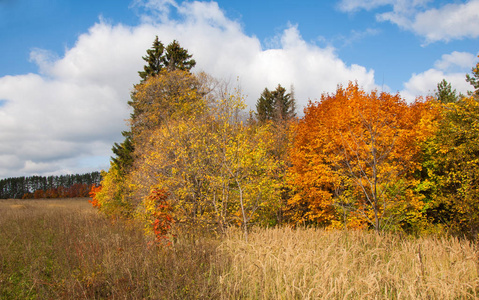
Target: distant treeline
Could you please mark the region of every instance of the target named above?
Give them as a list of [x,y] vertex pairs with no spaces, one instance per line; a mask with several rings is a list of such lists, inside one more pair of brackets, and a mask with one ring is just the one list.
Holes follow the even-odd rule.
[[87,197],[92,186],[101,184],[101,176],[100,172],[91,172],[93,173],[79,174],[74,174],[55,176],[40,176],[20,177],[1,179],[0,182],[0,199],[8,199],[13,198],[17,199],[60,198]]

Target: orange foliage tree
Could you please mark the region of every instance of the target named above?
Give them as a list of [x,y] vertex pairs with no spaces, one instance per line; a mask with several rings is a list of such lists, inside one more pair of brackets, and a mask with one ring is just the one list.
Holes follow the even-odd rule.
[[93,207],[99,208],[101,207],[101,203],[99,201],[97,197],[97,195],[101,190],[102,189],[101,185],[92,185],[89,194],[90,198],[89,203],[91,203]]
[[168,239],[168,235],[174,221],[171,214],[172,210],[171,206],[167,200],[168,193],[163,189],[155,187],[151,190],[148,200],[152,205],[151,216],[153,219],[151,223],[153,228],[153,231],[158,242],[166,241],[168,245],[172,243]]
[[385,228],[395,228],[406,223],[418,223],[421,219],[422,197],[413,190],[418,183],[413,175],[421,166],[421,144],[432,132],[432,114],[425,113],[432,107],[425,102],[419,101],[409,105],[397,95],[375,91],[367,93],[360,89],[357,84],[350,83],[347,88],[339,87],[334,95],[323,95],[321,101],[316,103],[310,102],[306,108],[304,117],[295,128],[295,141],[290,153],[293,165],[290,169],[289,180],[296,194],[288,201],[288,212],[294,222],[314,222],[329,226],[365,227],[370,226],[378,231]]

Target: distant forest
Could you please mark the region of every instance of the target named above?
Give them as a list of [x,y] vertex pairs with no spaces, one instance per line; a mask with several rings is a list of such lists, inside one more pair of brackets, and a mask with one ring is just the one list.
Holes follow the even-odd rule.
[[1,179],[0,182],[0,199],[28,199],[51,198],[63,198],[88,197],[91,187],[99,185],[102,179],[100,172],[90,172],[92,173],[80,174],[72,174],[56,176],[40,176],[20,177]]

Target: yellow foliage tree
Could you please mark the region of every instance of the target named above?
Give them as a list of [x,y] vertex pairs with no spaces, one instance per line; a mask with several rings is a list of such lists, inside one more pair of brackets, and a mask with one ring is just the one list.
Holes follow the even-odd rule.
[[102,172],[101,188],[96,192],[94,197],[96,206],[102,212],[111,217],[127,217],[131,216],[133,208],[128,196],[128,190],[118,165],[112,162],[108,172]]
[[202,100],[203,90],[201,83],[196,76],[187,71],[179,70],[170,71],[162,70],[155,76],[149,77],[147,80],[135,86],[132,98],[134,99],[130,104],[133,108],[135,112],[134,116],[131,120],[131,127],[135,143],[144,135],[148,135],[150,130],[154,130],[168,120],[180,118],[197,112],[204,105],[204,101]]
[[177,113],[171,115],[151,130],[140,145],[136,147],[136,159],[131,178],[131,182],[134,198],[141,202],[137,209],[140,215],[149,209],[146,200],[152,186],[167,189],[176,228],[205,228],[224,230],[229,225],[240,224],[246,229],[248,223],[269,223],[264,220],[272,217],[279,204],[275,180],[272,173],[276,165],[274,158],[270,153],[272,138],[267,127],[245,126],[242,121],[242,110],[246,107],[239,92],[232,95],[223,93],[218,96],[202,92],[202,97],[195,100],[203,102],[192,106],[190,101],[184,101],[186,108],[178,106]]
[[431,203],[429,203],[429,212],[436,222],[441,222],[456,234],[464,235],[471,239],[477,239],[479,235],[479,148],[477,144],[479,137],[479,101],[473,96],[460,99],[456,102],[445,104],[437,104],[440,115],[439,127],[435,136],[427,142],[426,152],[428,156],[425,166],[428,175],[423,182],[424,188],[431,196]]

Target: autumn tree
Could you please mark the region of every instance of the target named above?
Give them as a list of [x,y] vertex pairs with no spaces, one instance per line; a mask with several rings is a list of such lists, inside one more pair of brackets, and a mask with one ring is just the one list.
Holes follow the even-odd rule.
[[103,178],[101,182],[101,189],[95,188],[89,192],[94,192],[93,205],[106,215],[112,217],[131,217],[134,208],[130,200],[128,183],[124,174],[123,175],[117,164],[111,162],[110,167],[108,172],[102,172]]
[[[106,176],[104,187],[109,190],[108,193],[102,194],[101,190],[96,192],[101,201],[119,203],[126,203],[125,194],[127,185],[127,176],[130,172],[133,165],[135,145],[133,139],[133,134],[131,130],[122,132],[124,139],[120,144],[114,143],[112,150],[114,156],[111,157],[111,162],[110,171],[104,175]],[[142,83],[149,78],[155,76],[164,68],[163,61],[164,44],[156,36],[151,49],[146,49],[147,55],[141,58],[148,63],[143,67],[143,71],[138,72]],[[143,112],[134,108],[136,102],[135,93],[131,93],[131,100],[127,103],[133,107],[131,118],[134,119]],[[112,189],[118,189],[113,192]]]
[[397,95],[374,91],[367,93],[360,89],[357,84],[350,83],[347,88],[339,87],[334,95],[323,95],[319,103],[310,102],[305,111],[305,115],[296,128],[296,137],[291,153],[292,166],[290,179],[296,193],[289,202],[289,212],[295,222],[313,221],[325,225],[334,225],[341,221],[347,226],[359,227],[368,225],[378,231],[387,228],[396,228],[406,222],[413,222],[421,218],[420,211],[423,205],[420,195],[415,194],[414,189],[416,183],[412,175],[420,168],[420,143],[429,133],[426,126],[429,121],[422,119],[421,111],[428,106],[421,103],[409,105]]
[[[287,150],[290,147],[291,137],[290,125],[296,121],[296,103],[293,86],[291,86],[291,90],[288,94],[285,88],[278,84],[275,90],[271,91],[266,87],[257,101],[255,116],[259,126],[267,126],[271,131],[271,137],[273,141],[269,150],[275,158],[279,167],[276,173],[277,180],[284,183],[287,168],[290,166],[289,157]],[[290,190],[285,184],[280,187],[283,205],[290,196]],[[281,222],[282,218],[283,209],[277,211],[278,221]]]
[[[155,77],[170,78],[166,75],[169,73],[181,74],[183,72],[190,73],[191,69],[196,63],[186,49],[182,48],[176,40],[171,43],[165,48],[159,40],[157,36],[151,49],[147,50],[147,56],[142,58],[149,64],[144,66],[144,71],[138,72],[142,79],[141,83],[135,86],[131,96],[132,100],[128,104],[133,108],[133,112],[131,116],[131,126],[133,130],[139,123],[147,126],[153,126],[161,120],[153,121],[152,112],[156,110],[157,115],[162,113],[163,117],[159,116],[159,119],[164,118],[165,114],[172,113],[166,98],[175,93],[181,91],[181,87],[175,90],[175,79],[170,80],[169,83],[161,82],[159,84],[164,84],[164,86],[152,83]],[[138,95],[139,91],[143,91],[148,89],[150,94],[147,98],[145,95]],[[184,85],[191,85],[190,90],[195,88],[195,84],[190,80],[184,83]],[[132,132],[132,139],[138,133]],[[173,102],[171,106],[176,106]],[[161,97],[158,94],[163,93]],[[192,77],[185,76],[191,79]],[[149,79],[153,79],[149,82],[148,82]],[[152,92],[156,89],[156,92]]]
[[447,104],[448,103],[456,102],[459,96],[458,97],[456,89],[452,89],[451,84],[449,83],[444,79],[439,83],[437,85],[437,89],[435,95],[439,102]]
[[[248,224],[252,222],[258,224],[269,218],[274,217],[274,213],[278,208],[274,203],[279,199],[274,196],[276,191],[271,174],[275,165],[268,150],[271,142],[269,131],[266,127],[248,127],[242,123],[241,111],[245,107],[241,95],[221,93],[209,96],[202,92],[191,99],[204,104],[192,106],[186,101],[181,102],[178,113],[167,116],[167,119],[148,134],[148,139],[139,150],[132,182],[136,199],[145,199],[151,186],[167,189],[169,202],[172,208],[172,214],[175,220],[175,229],[191,233],[198,229],[223,232],[230,225],[241,225],[247,233]],[[148,204],[143,202],[139,206],[139,212],[148,211]],[[199,90],[205,90],[200,85]],[[189,95],[193,96],[192,90]]]
[[453,233],[467,236],[472,239],[476,239],[479,233],[479,192],[477,188],[479,184],[479,148],[476,142],[479,138],[479,103],[474,97],[465,97],[456,102],[437,106],[441,113],[438,130],[434,136],[428,141],[426,149],[427,160],[425,166],[427,174],[424,180],[431,200],[427,211],[433,221],[443,225]]
[[[130,196],[130,173],[136,159],[137,147],[141,147],[144,137],[164,120],[167,115],[174,114],[175,107],[179,104],[174,102],[192,98],[187,94],[176,95],[175,93],[187,92],[195,89],[195,84],[189,71],[195,64],[187,50],[181,48],[177,41],[173,41],[165,48],[162,42],[156,36],[151,49],[146,50],[147,55],[142,58],[147,63],[142,71],[138,72],[141,78],[141,83],[136,85],[131,95],[131,99],[128,103],[133,109],[130,120],[130,130],[122,133],[125,138],[123,142],[114,144],[112,150],[114,155],[111,159],[111,164],[109,172],[105,176],[102,186],[103,191],[97,191],[96,194],[99,201],[109,205],[101,205],[102,209],[107,211],[110,206],[116,208],[108,210],[115,213],[120,210],[122,214],[128,214],[134,205],[131,205],[132,200]],[[116,207],[123,206],[124,211]],[[184,78],[182,72],[188,73]]]
[[137,143],[143,134],[160,126],[167,120],[178,118],[193,112],[203,105],[199,92],[200,84],[196,76],[187,71],[179,70],[171,71],[163,70],[156,76],[150,78],[142,84],[136,86],[134,92],[136,101],[132,102],[131,105],[135,111],[140,112],[130,119],[132,133],[134,142]]
[[[176,40],[171,43],[165,48],[162,42],[156,36],[151,49],[146,50],[147,55],[142,57],[146,64],[143,71],[138,72],[141,79],[141,84],[145,83],[148,79],[159,75],[166,70],[171,71],[177,70],[190,71],[192,67],[196,64],[186,49],[182,48]],[[125,138],[121,144],[115,143],[112,149],[115,156],[112,158],[112,162],[118,165],[120,172],[125,175],[128,174],[134,159],[133,155],[134,149],[133,133],[130,131],[125,131],[122,133]],[[131,115],[131,120],[141,119],[146,107],[148,106],[148,103],[142,103],[138,101],[135,89],[131,95],[132,100],[127,103],[134,109]]]

